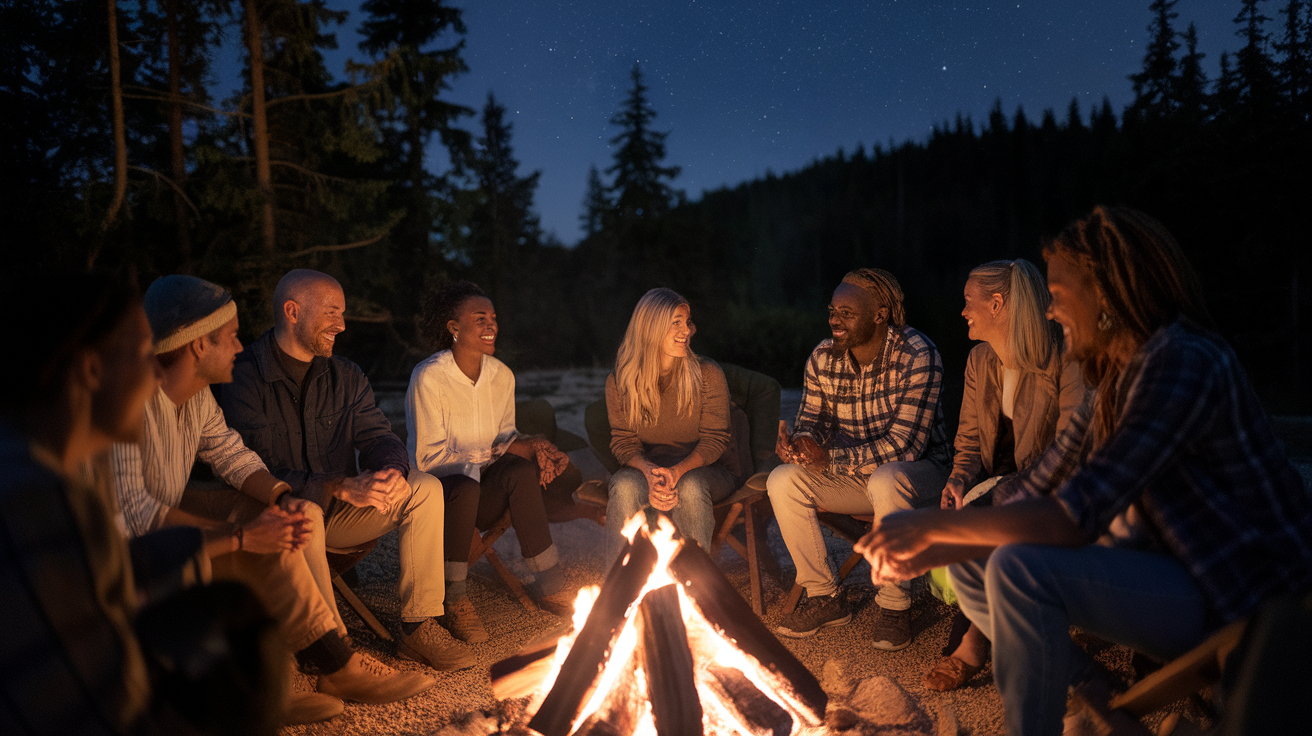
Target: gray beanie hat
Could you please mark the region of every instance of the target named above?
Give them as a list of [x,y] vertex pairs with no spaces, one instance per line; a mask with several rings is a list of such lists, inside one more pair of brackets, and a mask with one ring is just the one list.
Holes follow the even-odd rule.
[[182,346],[226,324],[237,316],[236,304],[229,292],[216,284],[189,275],[170,275],[156,279],[147,290],[144,297],[144,308],[156,341],[155,354],[162,354]]

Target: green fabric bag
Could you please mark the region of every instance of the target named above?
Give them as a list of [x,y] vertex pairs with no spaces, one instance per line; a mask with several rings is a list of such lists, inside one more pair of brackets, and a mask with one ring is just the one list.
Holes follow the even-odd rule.
[[930,591],[934,596],[948,605],[956,605],[957,597],[951,583],[948,573],[948,568],[945,566],[932,569],[927,576],[927,584]]

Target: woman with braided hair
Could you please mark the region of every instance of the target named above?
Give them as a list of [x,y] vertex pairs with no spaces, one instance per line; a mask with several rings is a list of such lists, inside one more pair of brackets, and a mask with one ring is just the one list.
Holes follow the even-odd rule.
[[[1177,243],[1159,222],[1133,209],[1101,207],[1067,227],[1045,249],[1052,318],[1062,326],[1071,358],[1078,360],[1093,391],[1037,463],[997,485],[993,492],[1015,500],[992,507],[917,511],[885,517],[859,542],[877,580],[910,578],[934,566],[951,563],[950,576],[964,612],[993,643],[995,681],[1003,699],[1008,734],[1061,734],[1068,686],[1074,686],[1079,701],[1123,733],[1148,733],[1127,714],[1107,710],[1107,680],[1068,636],[1069,625],[1166,661],[1188,651],[1216,627],[1248,615],[1263,601],[1312,583],[1312,504],[1230,346],[1211,330],[1199,282]],[[1137,510],[1146,536],[1094,544],[1130,506]]]
[[577,488],[580,478],[565,454],[543,437],[521,435],[515,427],[515,378],[509,367],[494,357],[499,326],[492,300],[474,283],[459,280],[426,295],[419,316],[420,332],[438,351],[417,365],[412,373],[406,399],[408,446],[415,467],[440,479],[446,500],[444,534],[446,587],[445,612],[440,620],[455,637],[468,642],[488,641],[488,633],[467,595],[468,558],[474,529],[487,529],[509,509],[526,565],[536,575],[532,591],[543,608],[558,615],[568,615],[573,610],[573,596],[564,589],[557,549],[552,540],[543,495],[545,487],[558,482]]

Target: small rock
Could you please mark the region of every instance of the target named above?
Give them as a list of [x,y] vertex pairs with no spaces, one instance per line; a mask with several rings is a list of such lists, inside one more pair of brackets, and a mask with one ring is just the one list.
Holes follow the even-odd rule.
[[883,676],[875,676],[862,681],[853,693],[851,699],[851,706],[866,720],[879,726],[899,726],[916,727],[928,721],[927,716],[905,690],[892,680]]
[[821,682],[822,687],[830,696],[845,699],[851,695],[852,689],[852,683],[847,674],[845,664],[840,660],[830,659],[823,666]]
[[825,719],[825,725],[835,731],[847,731],[854,727],[860,720],[858,715],[850,709],[843,707],[835,707],[828,710]]
[[960,730],[960,726],[955,712],[951,707],[946,704],[940,704],[937,708],[936,716],[937,715],[935,732],[937,736],[957,736]]

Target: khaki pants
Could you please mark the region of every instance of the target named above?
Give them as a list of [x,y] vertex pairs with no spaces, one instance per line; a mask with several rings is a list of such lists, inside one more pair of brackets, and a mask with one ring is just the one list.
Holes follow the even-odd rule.
[[[416,622],[442,614],[445,590],[443,545],[444,539],[444,502],[442,484],[434,476],[415,470],[406,477],[412,491],[407,499],[384,514],[371,507],[359,508],[338,500],[330,502],[326,517],[326,531],[324,539],[329,548],[352,548],[366,543],[399,528],[400,573],[398,593],[402,604],[401,617],[403,621]],[[321,581],[331,591],[326,564]],[[324,556],[321,546],[317,556]]]
[[[247,584],[277,623],[291,651],[300,651],[330,631],[346,632],[337,609],[324,554],[325,529],[322,510],[310,503],[306,509],[310,522],[310,543],[300,551],[277,554],[262,554],[240,551],[216,557],[211,563],[214,579],[236,581]],[[180,506],[183,510],[208,519],[232,523],[245,523],[255,518],[267,507],[258,501],[229,487],[197,486],[185,490]]]
[[[774,468],[767,481],[768,493],[785,542],[797,570],[796,582],[804,586],[811,597],[832,595],[838,587],[817,517],[817,508],[840,514],[872,514],[877,520],[890,513],[938,502],[949,472],[929,459],[912,462],[894,462],[881,465],[867,478],[815,472],[801,465],[787,464]],[[910,607],[909,586],[882,585],[875,600],[883,609],[904,610]]]

